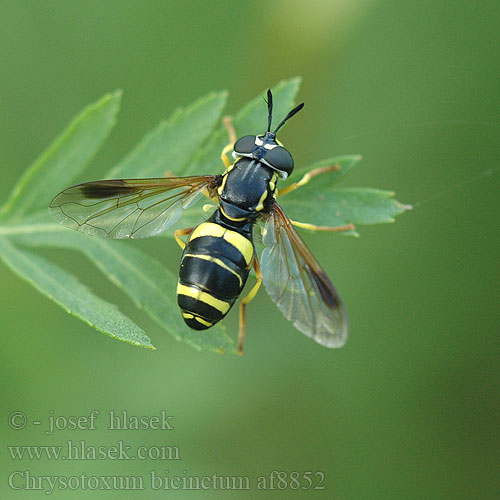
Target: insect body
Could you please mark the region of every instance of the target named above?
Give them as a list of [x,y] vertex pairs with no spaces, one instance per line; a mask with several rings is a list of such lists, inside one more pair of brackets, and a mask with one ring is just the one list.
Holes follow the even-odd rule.
[[[293,156],[276,139],[277,132],[286,121],[302,109],[303,103],[290,111],[272,133],[272,93],[268,91],[268,127],[265,134],[244,136],[225,147],[221,156],[227,168],[223,175],[96,181],[73,186],[59,193],[51,202],[50,211],[57,220],[67,226],[91,234],[115,238],[140,238],[158,234],[176,222],[184,209],[206,194],[218,205],[209,219],[195,227],[176,231],[174,235],[183,249],[177,292],[178,302],[186,325],[196,330],[203,330],[211,327],[226,315],[243,290],[251,268],[255,269],[257,282],[240,304],[240,325],[238,349],[242,353],[245,330],[245,309],[263,282],[269,295],[286,317],[301,331],[326,347],[340,347],[346,341],[348,324],[344,308],[330,280],[292,225],[321,230],[346,230],[352,227],[327,228],[290,221],[276,200],[278,195],[283,195],[305,184],[313,177],[334,168],[325,167],[311,171],[298,181],[278,192],[277,181],[291,174],[294,167]],[[259,263],[253,243],[255,223],[264,222],[263,239],[264,248]],[[231,149],[235,160],[232,165],[226,155]],[[189,235],[185,245],[180,235]]]
[[194,329],[205,329],[221,319],[229,310],[242,291],[254,260],[253,225],[259,212],[268,209],[275,193],[277,174],[274,170],[256,159],[238,157],[237,161],[227,169],[218,188],[219,207],[207,222],[201,224],[192,233],[182,256],[178,289],[178,302],[183,312],[183,316],[187,324]]

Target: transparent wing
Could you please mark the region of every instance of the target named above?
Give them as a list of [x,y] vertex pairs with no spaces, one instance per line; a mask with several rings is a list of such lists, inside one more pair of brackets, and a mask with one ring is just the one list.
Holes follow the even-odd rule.
[[59,193],[49,205],[49,211],[56,220],[63,225],[85,233],[112,238],[142,238],[159,234],[178,220],[184,210],[195,202],[206,192],[212,192],[217,183],[216,176],[193,176],[188,177],[153,178],[149,179],[122,179],[88,182],[70,187]]
[[261,257],[261,266],[264,285],[268,294],[288,320],[292,321],[297,329],[323,346],[332,348],[344,346],[348,333],[348,321],[345,309],[333,285],[326,274],[305,244],[279,205],[276,202],[265,225],[263,239],[264,248]]

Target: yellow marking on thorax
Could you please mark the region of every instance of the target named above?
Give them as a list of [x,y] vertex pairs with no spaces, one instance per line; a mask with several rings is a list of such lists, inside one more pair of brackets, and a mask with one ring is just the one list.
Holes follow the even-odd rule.
[[228,174],[234,167],[237,160],[235,162],[227,167],[225,173],[224,171],[222,183],[217,190],[218,194],[221,195],[223,191],[227,180]]
[[246,217],[235,218],[231,217],[223,210],[222,206],[219,206],[219,208],[224,216],[228,219],[233,221],[240,222],[246,220]]
[[268,194],[267,188],[262,194],[257,205],[255,209],[256,211],[260,211],[263,210],[264,206],[263,204]]
[[213,262],[233,274],[237,277],[239,281],[240,286],[241,288],[243,284],[240,275],[235,271],[228,266],[221,260],[215,257],[209,256],[210,255],[198,254],[200,255],[194,254],[187,254],[183,257],[188,257],[197,258],[208,261]]
[[[268,190],[264,191],[260,198],[255,210],[259,211],[263,210],[264,206],[264,202],[268,195]],[[269,182],[269,188],[270,192],[274,194],[274,193],[276,186],[276,181],[278,177],[277,173],[274,173],[270,181]]]
[[222,300],[217,299],[210,294],[199,289],[198,288],[184,285],[179,282],[177,288],[177,295],[183,295],[194,298],[194,299],[205,303],[216,309],[224,314],[229,310],[230,304]]
[[190,241],[203,236],[221,237],[240,251],[248,267],[251,263],[254,255],[254,251],[252,243],[238,232],[226,229],[219,225],[211,222],[207,222],[201,224],[194,230],[189,239]]
[[276,187],[276,182],[278,177],[277,173],[274,173],[270,182],[269,183],[269,187],[272,193],[274,191]]
[[222,182],[217,191],[219,195],[222,195],[223,190],[224,190],[228,175],[227,174],[227,170],[226,172],[223,176]]

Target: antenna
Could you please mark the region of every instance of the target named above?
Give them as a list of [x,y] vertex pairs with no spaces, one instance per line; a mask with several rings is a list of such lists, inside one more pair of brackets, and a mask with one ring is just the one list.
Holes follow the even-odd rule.
[[267,132],[271,132],[270,131],[272,120],[273,101],[272,94],[270,89],[268,89],[267,92],[267,102],[266,100],[268,107],[268,127]]
[[276,135],[277,132],[285,123],[288,120],[301,110],[304,106],[304,103],[301,103],[290,111],[285,117],[279,124],[275,130],[274,129],[273,135]]

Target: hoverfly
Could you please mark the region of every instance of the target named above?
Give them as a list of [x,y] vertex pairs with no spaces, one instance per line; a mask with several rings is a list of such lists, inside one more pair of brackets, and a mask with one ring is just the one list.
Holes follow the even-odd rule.
[[[279,178],[285,179],[293,172],[294,162],[292,155],[276,138],[277,132],[288,120],[303,108],[303,103],[291,110],[271,132],[273,106],[272,93],[267,90],[268,122],[267,131],[261,135],[246,135],[237,140],[232,126],[228,125],[231,142],[223,150],[221,156],[226,168],[224,174],[163,178],[102,180],[75,185],[57,194],[48,207],[52,216],[63,225],[88,234],[112,238],[143,238],[159,234],[178,221],[183,211],[205,195],[218,205],[209,218],[195,227],[174,231],[174,237],[183,250],[176,297],[186,324],[196,330],[208,329],[224,317],[242,292],[253,265],[258,281],[240,303],[238,352],[242,354],[245,331],[245,310],[263,282],[268,294],[285,316],[300,331],[325,347],[341,347],[347,338],[348,322],[344,307],[333,285],[294,227],[331,231],[352,229],[352,225],[337,227],[320,227],[293,221],[287,217],[276,199],[304,185],[313,177],[330,170],[335,170],[335,166],[315,169],[306,174],[302,179],[279,191],[276,186]],[[254,252],[253,232],[256,222],[263,223],[262,240],[264,248],[259,260]],[[233,162],[226,156],[232,151]],[[187,236],[186,244],[181,238]]]

